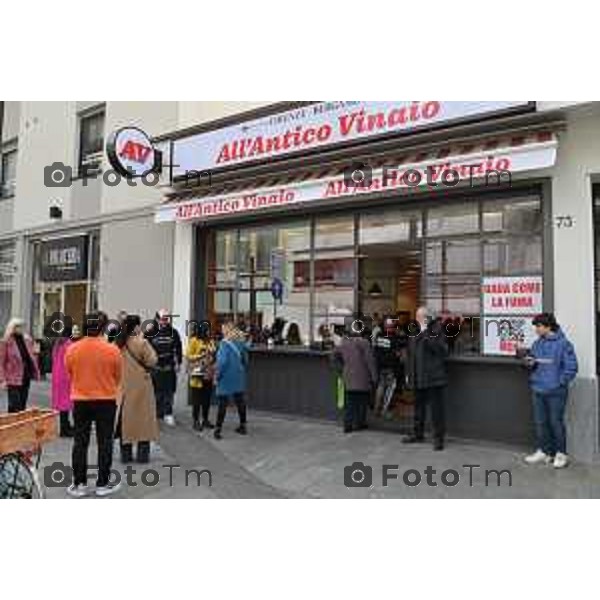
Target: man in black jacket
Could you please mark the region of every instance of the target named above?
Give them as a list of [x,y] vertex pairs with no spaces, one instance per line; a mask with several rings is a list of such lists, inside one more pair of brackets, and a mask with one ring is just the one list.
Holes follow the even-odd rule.
[[157,406],[157,417],[169,425],[175,425],[173,414],[173,405],[177,382],[177,374],[180,369],[182,361],[182,343],[179,333],[171,324],[169,311],[162,309],[156,313],[155,327],[152,332],[146,335],[157,354],[158,360],[152,374]]
[[441,320],[431,320],[425,307],[420,307],[415,315],[421,331],[409,331],[407,376],[409,387],[415,391],[414,433],[402,440],[406,443],[416,443],[424,441],[424,434],[427,406],[431,405],[434,450],[443,450],[445,434],[445,398],[447,383],[447,372],[446,361],[448,354],[448,349],[446,336]]

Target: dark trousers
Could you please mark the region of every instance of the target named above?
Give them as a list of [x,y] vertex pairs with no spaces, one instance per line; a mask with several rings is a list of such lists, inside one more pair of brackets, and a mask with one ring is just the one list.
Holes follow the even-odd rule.
[[422,440],[424,436],[427,408],[429,404],[431,408],[431,413],[433,436],[434,440],[444,442],[446,424],[445,423],[445,400],[446,386],[439,386],[423,389],[419,389],[415,390],[414,436]]
[[347,429],[363,427],[366,423],[367,408],[370,397],[370,392],[366,391],[346,390],[345,395],[344,420],[344,427]]
[[115,400],[87,400],[74,402],[73,416],[74,422],[74,440],[72,452],[73,484],[78,485],[87,483],[87,460],[92,422],[95,424],[98,451],[97,460],[98,468],[97,487],[108,485],[112,461],[113,441],[115,424],[116,404]]
[[227,406],[230,400],[233,400],[237,408],[239,417],[240,425],[245,425],[247,420],[247,409],[243,393],[237,393],[230,396],[217,396],[218,406],[217,422],[216,425],[217,429],[221,429],[226,415]]
[[70,418],[69,411],[60,411],[60,435],[63,436],[70,434],[72,431],[72,427],[70,422]]
[[157,410],[157,419],[164,419],[164,417],[173,414],[173,410],[174,392],[169,390],[159,389],[161,388],[155,388],[155,395]]
[[533,407],[536,435],[537,447],[550,456],[554,456],[558,452],[566,454],[566,431],[564,418],[568,394],[567,388],[562,388],[548,393],[533,392]]
[[7,386],[8,400],[8,412],[11,413],[22,411],[26,409],[30,385],[30,380],[25,378],[21,386]]
[[196,388],[194,387],[190,388],[193,421],[198,423],[200,416],[200,410],[202,413],[202,421],[206,423],[209,419],[209,415],[211,399],[213,387],[210,382],[204,381],[202,388]]

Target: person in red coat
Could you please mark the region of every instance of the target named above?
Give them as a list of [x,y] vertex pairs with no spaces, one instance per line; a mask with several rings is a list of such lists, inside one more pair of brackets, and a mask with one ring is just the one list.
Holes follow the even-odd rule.
[[22,319],[12,319],[7,326],[4,336],[0,344],[0,387],[8,389],[8,412],[17,412],[25,410],[29,393],[30,383],[32,379],[40,380],[40,374],[36,358],[33,351],[33,345],[31,337],[24,332],[24,323]]

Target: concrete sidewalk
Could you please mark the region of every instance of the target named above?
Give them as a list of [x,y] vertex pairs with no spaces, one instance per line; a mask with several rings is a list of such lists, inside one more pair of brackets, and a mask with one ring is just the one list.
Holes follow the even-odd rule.
[[[177,427],[162,426],[160,444],[152,450],[151,464],[143,468],[155,470],[161,479],[156,485],[142,485],[140,465],[132,465],[137,472],[130,480],[138,486],[125,486],[117,497],[129,498],[600,498],[600,469],[576,464],[560,472],[546,466],[530,467],[523,464],[523,452],[513,448],[450,440],[446,452],[434,452],[429,444],[404,446],[397,434],[367,430],[346,436],[332,423],[253,412],[250,406],[249,435],[241,436],[235,433],[236,420],[235,411],[231,411],[225,424],[223,440],[215,440],[210,432],[197,433],[192,430],[189,410],[180,394],[176,404]],[[70,440],[58,440],[46,448],[43,466],[59,461],[70,465]],[[367,487],[348,487],[344,484],[345,468],[357,462],[364,463]],[[48,383],[39,383],[32,390],[30,404],[48,405]],[[200,471],[207,468],[212,476],[212,485],[208,486],[209,474],[201,474],[199,487],[196,474],[191,473],[186,486],[185,469]],[[48,498],[65,498],[64,488],[48,488]],[[398,465],[387,469],[391,476],[396,475],[397,479],[389,479],[387,487],[383,485],[383,465]],[[125,477],[116,451],[114,467]],[[169,469],[162,465],[180,465],[172,470],[172,486],[169,481]],[[368,467],[372,468],[372,482],[368,481]],[[95,449],[92,445],[91,462],[95,460]],[[156,476],[151,474],[147,481],[154,483]],[[420,485],[411,485],[419,476]],[[4,397],[0,409],[5,410]]]

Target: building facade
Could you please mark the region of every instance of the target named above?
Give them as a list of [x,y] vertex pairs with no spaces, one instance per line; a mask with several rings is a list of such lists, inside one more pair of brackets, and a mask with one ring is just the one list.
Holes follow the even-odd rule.
[[[253,354],[252,400],[256,406],[335,418],[335,380],[327,354],[318,348],[323,325],[335,330],[354,315],[390,315],[407,320],[421,303],[462,324],[452,345],[449,417],[451,434],[521,444],[530,441],[531,419],[525,374],[514,357],[515,344],[530,342],[529,319],[538,310],[553,310],[576,347],[580,366],[569,409],[570,451],[588,463],[598,454],[599,428],[597,373],[596,217],[600,214],[600,104],[592,102],[430,102],[371,103],[99,102],[4,102],[2,113],[2,198],[0,202],[0,327],[10,314],[24,315],[38,337],[49,314],[59,311],[76,314],[98,306],[112,314],[123,309],[149,316],[160,306],[172,307],[181,329],[187,319],[208,319],[214,327],[227,318],[242,320],[257,331],[279,318],[299,326],[302,344],[274,349],[257,347]],[[104,146],[111,131],[137,126],[151,137],[168,167],[157,186],[109,185],[100,177],[83,177],[91,169],[108,170]],[[410,421],[410,395],[400,394],[390,412],[373,421],[385,427]],[[58,162],[73,168],[73,184],[68,187],[48,187],[43,170]],[[369,181],[357,186],[347,178],[361,166]],[[509,171],[509,181],[488,174]],[[511,323],[508,331],[497,325],[499,321]]]

